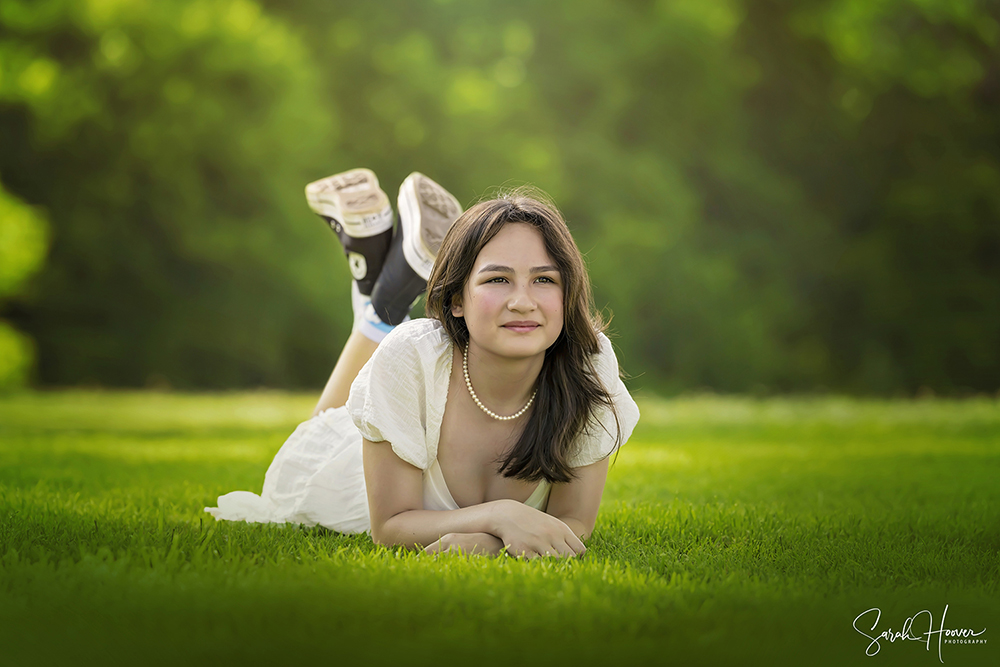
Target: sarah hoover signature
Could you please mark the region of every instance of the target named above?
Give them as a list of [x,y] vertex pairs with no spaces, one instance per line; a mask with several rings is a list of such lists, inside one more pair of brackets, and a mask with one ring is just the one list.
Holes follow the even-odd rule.
[[[871,608],[861,613],[854,619],[853,626],[856,631],[871,640],[866,650],[866,655],[875,656],[881,648],[880,640],[887,640],[891,643],[900,640],[926,642],[926,648],[929,652],[933,636],[937,636],[939,662],[943,663],[942,643],[986,643],[985,639],[980,640],[972,639],[985,633],[986,627],[977,633],[970,628],[959,628],[953,629],[945,628],[945,619],[948,609],[947,603],[943,611],[938,629],[934,629],[933,616],[929,610],[922,610],[904,621],[901,631],[893,631],[891,627],[874,636],[858,627],[859,620],[866,624],[873,616],[874,620],[868,631],[874,632],[880,620],[881,612],[880,608]],[[914,635],[915,626],[922,622],[922,616],[926,614],[927,630],[919,635]]]

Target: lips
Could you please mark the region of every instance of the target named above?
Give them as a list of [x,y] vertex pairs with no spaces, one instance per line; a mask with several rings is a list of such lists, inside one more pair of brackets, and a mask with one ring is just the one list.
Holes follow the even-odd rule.
[[531,321],[516,321],[512,322],[509,322],[503,325],[503,328],[518,332],[526,332],[535,330],[541,326],[539,323]]

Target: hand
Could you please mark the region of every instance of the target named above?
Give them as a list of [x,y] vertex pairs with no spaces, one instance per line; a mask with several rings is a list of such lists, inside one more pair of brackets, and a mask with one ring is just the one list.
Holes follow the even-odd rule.
[[424,553],[459,553],[467,555],[496,555],[504,551],[504,542],[497,537],[488,533],[448,533],[435,542],[425,547]]
[[567,524],[558,518],[512,500],[497,503],[497,536],[502,540],[509,555],[529,559],[543,556],[568,557],[583,555],[586,551],[586,546]]

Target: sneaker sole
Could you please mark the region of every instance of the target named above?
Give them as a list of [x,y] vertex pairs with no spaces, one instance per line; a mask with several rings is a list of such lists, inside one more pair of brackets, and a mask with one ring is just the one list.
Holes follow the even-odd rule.
[[340,173],[308,184],[305,189],[306,198],[311,209],[321,216],[339,222],[348,236],[362,238],[376,235],[392,228],[393,220],[392,210],[387,196],[379,186],[377,178],[371,170],[362,168]]
[[462,208],[456,198],[433,180],[415,171],[407,177],[400,188],[398,199],[400,218],[404,233],[403,244],[403,252],[407,262],[422,279],[428,279],[442,241],[449,228],[462,212]]

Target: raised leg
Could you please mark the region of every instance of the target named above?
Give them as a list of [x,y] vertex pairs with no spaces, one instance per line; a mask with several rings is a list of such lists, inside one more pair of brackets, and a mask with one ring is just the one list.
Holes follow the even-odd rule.
[[373,341],[358,331],[353,331],[345,345],[317,404],[313,412],[313,417],[326,409],[340,407],[346,404],[351,385],[360,370],[373,354],[379,343]]
[[457,199],[430,178],[414,171],[402,184],[399,195],[400,223],[393,235],[391,207],[373,172],[363,167],[329,177],[306,185],[306,194],[310,207],[326,221],[339,237],[350,262],[354,283],[352,290],[352,305],[355,315],[355,325],[313,412],[314,416],[327,409],[345,406],[353,380],[388,332],[406,319],[413,302],[424,290],[444,235],[463,210]]

